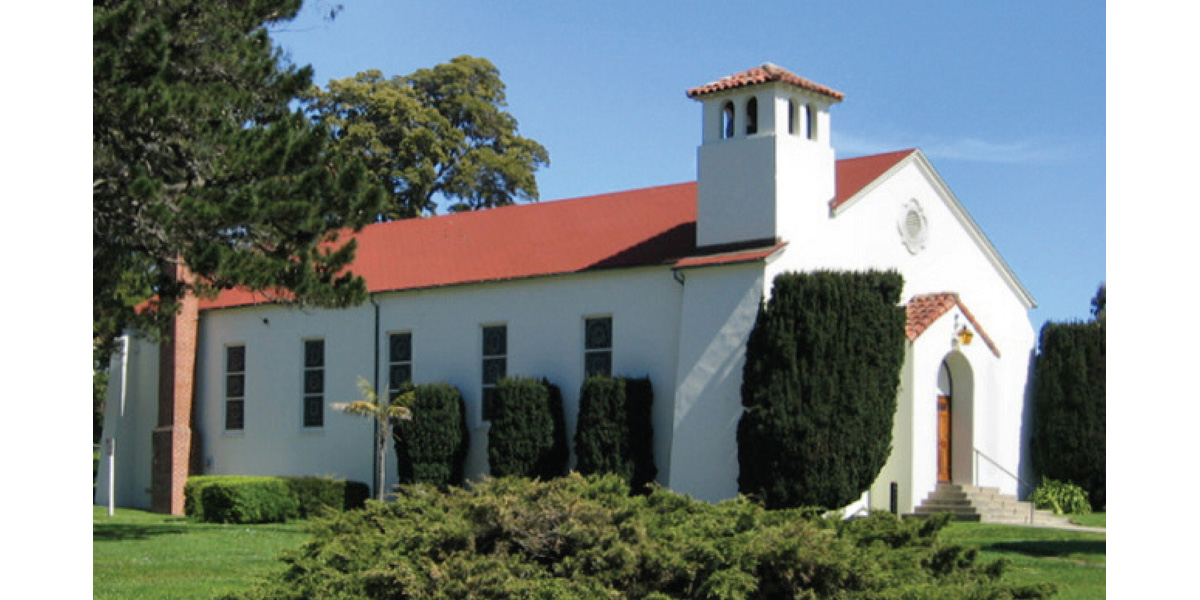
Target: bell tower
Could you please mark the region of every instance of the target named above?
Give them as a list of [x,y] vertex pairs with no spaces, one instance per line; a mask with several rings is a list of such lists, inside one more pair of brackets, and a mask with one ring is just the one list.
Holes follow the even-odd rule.
[[698,147],[698,192],[697,247],[760,245],[782,241],[802,247],[810,230],[828,217],[828,203],[835,193],[835,157],[830,141],[830,107],[844,98],[841,93],[802,78],[775,65],[768,63],[687,91],[688,96],[703,103],[702,144]]

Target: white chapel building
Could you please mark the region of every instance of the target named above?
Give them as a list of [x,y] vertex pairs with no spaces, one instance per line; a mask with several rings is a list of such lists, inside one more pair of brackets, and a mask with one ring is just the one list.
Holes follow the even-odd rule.
[[[844,95],[768,63],[687,91],[703,107],[696,182],[372,225],[359,232],[355,272],[365,277],[371,298],[361,306],[342,310],[302,309],[272,303],[255,293],[233,290],[210,300],[188,299],[177,321],[173,343],[158,345],[129,335],[111,370],[104,437],[114,452],[113,488],[117,505],[181,513],[183,483],[189,474],[328,475],[374,484],[373,424],[332,410],[329,404],[357,399],[360,376],[382,387],[391,379],[453,383],[464,395],[471,438],[465,473],[476,478],[488,473],[485,398],[497,375],[544,377],[562,389],[569,437],[573,440],[580,388],[588,372],[649,378],[654,388],[653,441],[660,485],[713,502],[738,494],[736,437],[745,346],[759,306],[777,274],[790,271],[896,269],[904,276],[908,339],[894,423],[892,455],[859,506],[910,512],[941,482],[977,483],[1017,494],[1016,474],[1027,480],[1027,421],[1035,334],[1027,313],[1036,302],[919,149],[837,160],[831,142],[831,109]],[[110,475],[102,460],[95,503],[106,504]],[[388,451],[387,488],[397,484],[394,454]]]

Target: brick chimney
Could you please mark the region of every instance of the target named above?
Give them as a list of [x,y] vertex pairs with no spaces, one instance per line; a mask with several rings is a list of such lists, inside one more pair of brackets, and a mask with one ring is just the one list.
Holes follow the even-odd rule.
[[[193,439],[191,426],[193,411],[194,387],[198,327],[198,299],[188,291],[182,299],[180,311],[174,316],[167,339],[161,342],[157,425],[152,434],[151,509],[155,512],[177,515],[184,514],[184,487],[198,452],[198,439]],[[191,274],[184,265],[178,265],[176,269],[176,276],[187,283],[191,283]]]

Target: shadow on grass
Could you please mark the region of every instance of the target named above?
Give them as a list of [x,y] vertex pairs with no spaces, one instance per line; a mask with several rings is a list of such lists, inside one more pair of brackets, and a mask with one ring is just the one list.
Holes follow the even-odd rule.
[[1063,558],[1081,554],[1106,554],[1106,540],[1096,541],[1038,541],[1000,542],[983,546],[983,549],[1002,552],[1011,552],[1040,557],[1059,557]]
[[182,534],[186,532],[186,527],[168,524],[154,525],[132,524],[93,524],[93,541],[119,541],[148,539],[156,536]]

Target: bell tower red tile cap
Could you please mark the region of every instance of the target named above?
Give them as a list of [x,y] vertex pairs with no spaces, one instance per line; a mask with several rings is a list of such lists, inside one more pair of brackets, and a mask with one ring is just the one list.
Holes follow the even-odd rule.
[[796,75],[789,71],[771,63],[765,64],[725,77],[713,82],[687,90],[687,95],[692,98],[720,91],[729,90],[747,86],[777,81],[785,83],[840,101],[844,99],[844,94]]

